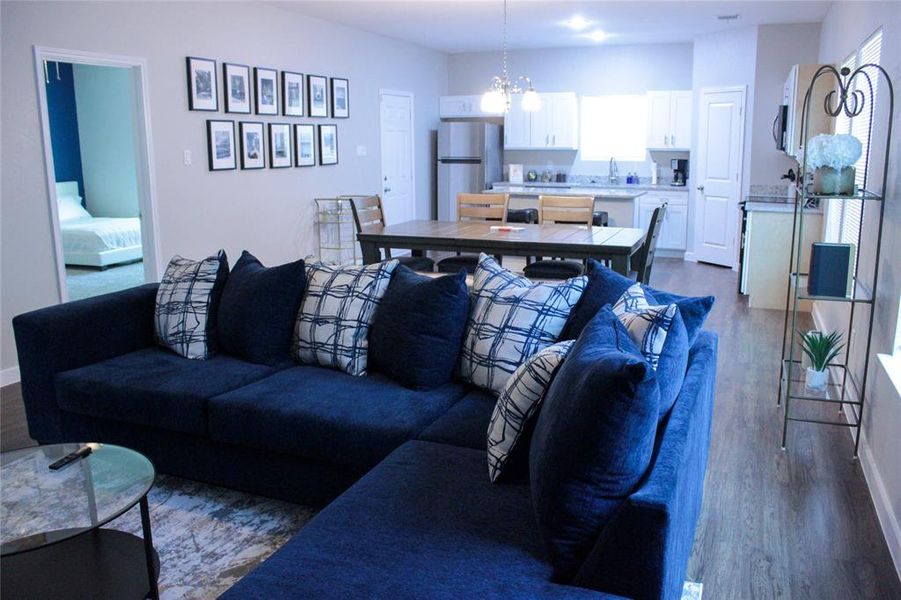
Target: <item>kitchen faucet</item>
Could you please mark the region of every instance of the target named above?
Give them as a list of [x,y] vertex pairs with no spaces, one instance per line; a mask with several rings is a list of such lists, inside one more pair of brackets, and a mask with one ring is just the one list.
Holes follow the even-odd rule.
[[609,162],[608,181],[611,184],[616,184],[619,182],[618,173],[618,167],[615,158],[611,157]]

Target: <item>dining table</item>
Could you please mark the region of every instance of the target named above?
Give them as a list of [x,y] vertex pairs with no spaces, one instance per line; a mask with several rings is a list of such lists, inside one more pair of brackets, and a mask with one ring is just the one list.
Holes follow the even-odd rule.
[[531,257],[552,257],[584,260],[590,258],[611,263],[611,267],[620,274],[628,275],[632,257],[643,247],[646,230],[636,228],[606,227],[566,224],[523,224],[509,225],[480,221],[455,221],[414,220],[385,226],[375,225],[365,227],[356,235],[361,246],[364,265],[382,261],[382,249],[402,249],[420,253],[424,251],[443,251]]

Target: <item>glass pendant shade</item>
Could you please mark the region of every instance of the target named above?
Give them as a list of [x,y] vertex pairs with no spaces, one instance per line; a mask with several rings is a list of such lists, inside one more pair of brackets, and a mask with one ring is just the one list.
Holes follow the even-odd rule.
[[540,110],[542,103],[539,94],[534,89],[530,88],[523,94],[521,104],[524,111],[530,112]]
[[499,90],[489,90],[483,94],[480,104],[481,111],[485,113],[490,113],[501,114],[506,112],[507,108],[507,99],[504,93]]

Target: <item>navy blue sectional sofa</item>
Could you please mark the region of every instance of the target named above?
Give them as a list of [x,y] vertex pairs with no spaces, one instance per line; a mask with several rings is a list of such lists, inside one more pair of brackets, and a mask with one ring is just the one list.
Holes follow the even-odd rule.
[[716,360],[716,335],[702,330],[691,347],[687,373],[674,406],[660,422],[648,473],[600,533],[585,565],[573,580],[556,584],[541,541],[527,481],[491,484],[487,475],[486,432],[495,396],[457,382],[425,391],[411,390],[378,373],[356,378],[337,371],[288,363],[264,367],[222,354],[205,361],[186,360],[154,344],[153,319],[156,285],[150,285],[30,312],[14,319],[29,432],[39,443],[96,440],[132,447],[151,458],[160,472],[325,508],[292,540],[225,594],[225,598],[608,598],[679,598],[701,503],[712,410]]

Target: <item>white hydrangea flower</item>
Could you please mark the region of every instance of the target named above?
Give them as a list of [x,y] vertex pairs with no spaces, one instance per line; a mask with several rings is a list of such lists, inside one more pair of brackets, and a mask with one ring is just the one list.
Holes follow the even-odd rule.
[[855,136],[845,134],[838,135],[820,134],[810,140],[806,152],[807,164],[810,168],[831,167],[838,170],[855,164],[862,154],[862,144]]

